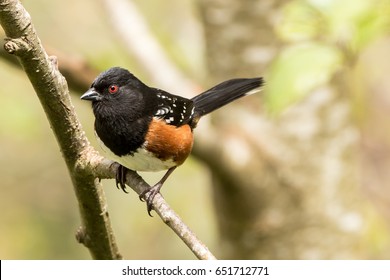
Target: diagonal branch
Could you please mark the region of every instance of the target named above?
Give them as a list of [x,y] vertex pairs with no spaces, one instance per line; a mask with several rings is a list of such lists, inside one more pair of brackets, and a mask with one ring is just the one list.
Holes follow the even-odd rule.
[[[8,37],[4,46],[6,51],[17,56],[35,90],[45,112],[61,150],[72,180],[79,205],[83,225],[76,235],[77,239],[89,249],[93,259],[121,259],[115,240],[108,215],[104,192],[98,178],[113,178],[117,167],[113,162],[103,158],[94,150],[87,139],[71,103],[67,82],[58,70],[56,58],[47,56],[32,24],[30,16],[18,0],[0,0],[0,23]],[[153,205],[155,210],[167,225],[169,225],[190,248],[199,259],[212,259],[216,258],[209,251],[196,237],[191,231],[170,208],[161,196],[156,196]],[[126,183],[139,193],[149,187],[135,172],[128,172]]]
[[93,258],[98,259],[116,259],[120,257],[105,206],[106,204],[102,187],[87,170],[83,170],[77,167],[80,155],[85,154],[96,156],[97,152],[92,149],[77,118],[69,96],[67,83],[56,67],[56,59],[49,57],[44,50],[33,26],[29,15],[18,0],[0,0],[0,22],[6,34],[7,38],[4,47],[7,52],[17,56],[37,94],[55,135],[70,173],[78,201],[83,224],[82,229],[78,234],[78,238],[88,247]]
[[[154,199],[153,204],[153,208],[155,211],[161,218],[182,240],[194,254],[198,259],[205,260],[212,260],[216,258],[209,250],[196,236],[188,226],[183,222],[179,216],[168,204],[160,194],[157,194]],[[113,178],[117,169],[118,164],[106,159],[97,158],[91,161],[82,161],[84,162],[88,162],[89,166],[88,169],[92,170],[96,177],[101,178]],[[139,195],[145,191],[145,190],[150,187],[136,172],[129,170],[127,171],[126,184],[128,185]]]

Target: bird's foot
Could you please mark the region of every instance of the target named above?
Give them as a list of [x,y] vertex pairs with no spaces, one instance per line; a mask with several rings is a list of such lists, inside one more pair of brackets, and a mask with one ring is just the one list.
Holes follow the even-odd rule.
[[151,211],[153,208],[153,201],[155,197],[160,191],[161,188],[163,184],[160,182],[155,185],[147,189],[140,194],[139,197],[141,201],[145,201],[147,206],[147,211],[150,217],[151,216],[152,218]]
[[116,185],[119,190],[119,186],[125,193],[129,193],[128,192],[126,189],[126,184],[125,186],[126,178],[126,174],[128,169],[125,167],[121,165],[119,165],[116,174]]

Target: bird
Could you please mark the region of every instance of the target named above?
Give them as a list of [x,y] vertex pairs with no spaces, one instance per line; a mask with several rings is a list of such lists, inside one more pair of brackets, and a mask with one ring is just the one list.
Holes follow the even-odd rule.
[[106,153],[107,157],[119,163],[116,174],[116,186],[127,193],[125,182],[127,170],[140,171],[158,171],[167,170],[164,176],[157,183],[140,194],[139,198],[147,203],[147,212],[151,216],[152,205],[155,195],[159,193],[164,183],[174,170],[184,162],[191,152],[194,139],[193,131],[196,127],[201,117],[237,99],[260,91],[264,83],[263,77],[232,79],[222,82],[190,99],[156,88],[148,86],[126,69],[119,67],[112,67],[98,75],[89,88],[80,98],[92,102],[92,108],[95,119],[94,126],[95,134],[102,149]]

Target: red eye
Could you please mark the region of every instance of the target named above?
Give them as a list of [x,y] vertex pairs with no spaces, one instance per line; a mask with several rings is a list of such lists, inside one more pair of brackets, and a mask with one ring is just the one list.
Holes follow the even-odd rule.
[[117,85],[110,85],[108,89],[109,93],[113,94],[117,92],[119,88]]

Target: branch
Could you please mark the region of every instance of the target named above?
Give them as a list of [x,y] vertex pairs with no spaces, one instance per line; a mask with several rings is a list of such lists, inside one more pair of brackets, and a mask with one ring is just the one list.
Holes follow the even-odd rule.
[[[83,225],[78,231],[76,236],[78,241],[88,247],[93,258],[98,259],[121,259],[115,240],[108,215],[104,192],[98,178],[113,178],[116,172],[117,164],[103,158],[93,149],[86,137],[79,122],[70,99],[67,82],[58,70],[56,58],[47,56],[32,24],[29,14],[17,0],[0,0],[0,23],[8,37],[4,46],[6,51],[17,56],[35,90],[49,121],[61,150],[70,174],[78,201]],[[194,253],[199,259],[215,259],[205,245],[201,243],[191,231],[172,210],[160,195],[156,195],[153,205],[154,209],[167,225],[171,227]],[[136,172],[128,172],[126,183],[134,189],[139,194],[149,187]]]
[[[160,194],[157,194],[153,201],[153,209],[161,218],[182,240],[194,254],[198,259],[205,260],[212,260],[217,259],[209,250],[196,236],[191,230],[181,219],[168,204]],[[87,163],[91,166],[84,168],[92,170],[95,176],[103,179],[115,177],[115,174],[119,164],[109,160],[100,158],[97,158]],[[150,187],[136,172],[129,170],[127,171],[126,184],[128,185],[139,195]]]
[[[59,70],[66,79],[68,84],[69,89],[77,93],[85,91],[86,88],[88,88],[93,80],[100,72],[90,64],[83,58],[65,54],[57,49],[46,46],[46,52],[51,55],[55,56],[61,62],[58,66]],[[16,57],[12,56],[4,49],[0,47],[0,58],[5,60],[11,65],[21,68],[19,63]],[[0,38],[2,34],[0,29]]]
[[81,155],[97,156],[97,152],[91,148],[78,120],[69,96],[67,83],[56,67],[56,59],[48,56],[43,48],[34,28],[29,15],[18,0],[0,0],[0,23],[8,37],[4,46],[6,51],[17,56],[38,96],[59,144],[70,174],[79,204],[83,225],[78,237],[88,247],[93,258],[98,259],[119,259],[120,255],[112,231],[106,207],[105,197],[100,183],[86,170],[78,168],[78,162]]
[[190,93],[189,89],[197,89],[200,87],[180,71],[171,61],[167,56],[166,53],[154,36],[145,20],[141,15],[136,6],[132,1],[122,0],[102,0],[105,6],[114,31],[118,34],[120,38],[124,43],[129,52],[133,54],[146,71],[155,84],[164,89],[169,89],[174,92],[180,93],[183,95]]

